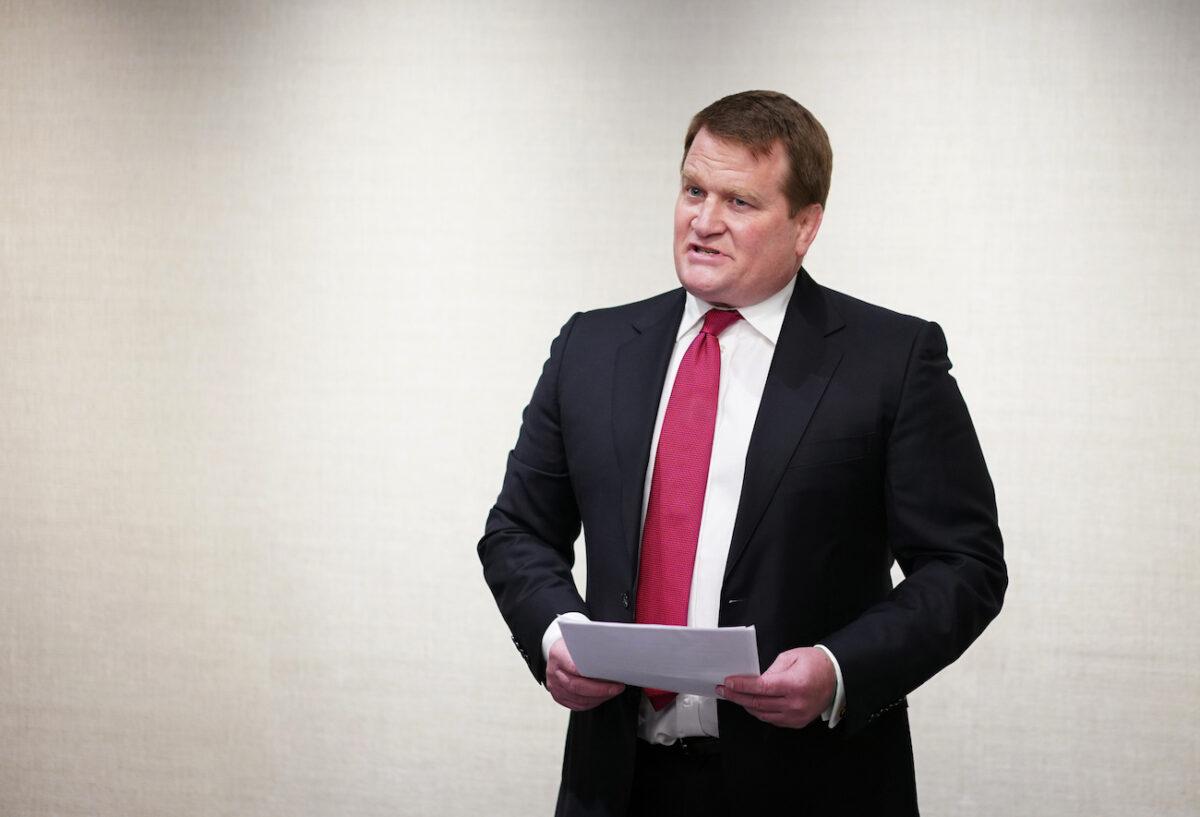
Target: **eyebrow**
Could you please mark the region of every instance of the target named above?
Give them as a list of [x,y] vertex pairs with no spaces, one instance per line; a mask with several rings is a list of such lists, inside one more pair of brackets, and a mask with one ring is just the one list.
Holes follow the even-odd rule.
[[[739,188],[730,188],[724,190],[716,191],[727,197],[741,199],[751,203],[760,204],[760,198],[754,194],[748,192]],[[706,187],[684,170],[681,174],[681,184],[684,186],[693,186]]]

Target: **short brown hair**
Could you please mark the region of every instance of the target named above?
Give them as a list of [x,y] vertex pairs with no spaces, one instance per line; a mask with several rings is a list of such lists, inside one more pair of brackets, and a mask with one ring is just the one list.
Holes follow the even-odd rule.
[[785,94],[772,91],[752,90],[727,96],[709,105],[694,116],[687,130],[684,147],[684,160],[696,135],[703,127],[714,137],[744,145],[755,156],[769,154],[777,140],[783,146],[790,168],[783,190],[788,200],[792,217],[805,206],[815,203],[825,206],[830,184],[832,168],[832,149],[825,129],[810,112]]

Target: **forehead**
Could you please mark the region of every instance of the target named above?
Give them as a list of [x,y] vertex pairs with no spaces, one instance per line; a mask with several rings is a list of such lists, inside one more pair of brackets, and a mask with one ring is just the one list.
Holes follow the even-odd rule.
[[781,144],[777,141],[770,146],[770,150],[757,154],[744,144],[714,136],[703,127],[697,134],[684,159],[681,173],[688,180],[708,182],[709,186],[716,184],[750,187],[761,193],[778,193],[782,196],[784,179],[787,169],[787,159]]

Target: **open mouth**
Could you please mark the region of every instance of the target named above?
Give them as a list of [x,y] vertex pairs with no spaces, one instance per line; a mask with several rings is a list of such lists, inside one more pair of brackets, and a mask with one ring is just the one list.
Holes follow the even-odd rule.
[[709,248],[695,244],[691,244],[690,249],[694,252],[698,252],[702,254],[714,256],[721,254],[718,250]]

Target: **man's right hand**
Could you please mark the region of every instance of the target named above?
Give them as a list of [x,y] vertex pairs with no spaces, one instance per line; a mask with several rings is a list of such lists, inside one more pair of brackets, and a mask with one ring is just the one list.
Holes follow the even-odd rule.
[[546,677],[546,687],[556,702],[567,708],[576,711],[584,711],[594,708],[624,691],[626,685],[615,682],[590,678],[580,675],[563,641],[560,637],[551,647],[548,654]]

